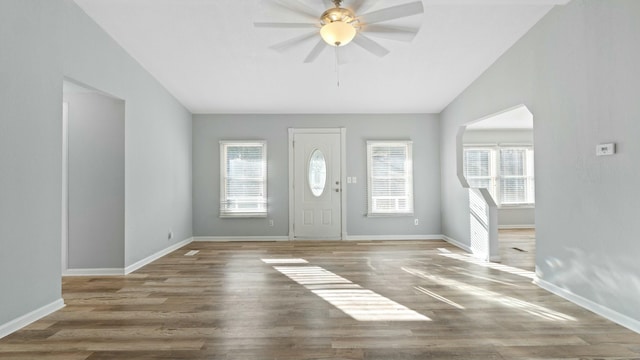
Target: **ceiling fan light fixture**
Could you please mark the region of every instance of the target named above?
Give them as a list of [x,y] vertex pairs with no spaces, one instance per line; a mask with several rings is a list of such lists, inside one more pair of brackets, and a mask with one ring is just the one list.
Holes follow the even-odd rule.
[[351,24],[341,21],[335,21],[326,24],[322,26],[320,33],[323,40],[328,44],[332,46],[343,46],[351,42],[356,35],[356,30]]
[[348,9],[340,7],[341,1],[334,1],[335,7],[325,11],[320,18],[322,26],[320,33],[323,40],[328,44],[332,46],[344,46],[353,40],[357,31],[354,25],[357,21],[354,13]]

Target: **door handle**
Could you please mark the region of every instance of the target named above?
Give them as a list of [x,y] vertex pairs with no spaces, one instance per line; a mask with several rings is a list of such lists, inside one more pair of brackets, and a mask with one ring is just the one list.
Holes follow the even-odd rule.
[[339,193],[340,192],[340,188],[336,188],[335,191]]

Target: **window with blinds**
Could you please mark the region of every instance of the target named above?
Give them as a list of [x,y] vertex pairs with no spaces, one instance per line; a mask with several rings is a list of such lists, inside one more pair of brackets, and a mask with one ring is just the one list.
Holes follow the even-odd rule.
[[528,148],[500,148],[500,204],[534,204],[533,154],[532,149]]
[[472,188],[487,188],[495,200],[496,186],[495,159],[495,153],[492,149],[482,148],[467,148],[464,152],[464,164],[465,174],[467,181]]
[[515,147],[493,146],[495,147],[464,147],[464,174],[471,188],[487,188],[498,205],[532,205],[535,201],[534,187],[533,156],[533,149],[527,146]]
[[220,141],[221,166],[220,217],[267,217],[267,181],[266,142],[235,142]]
[[413,210],[412,141],[367,141],[368,192],[368,215],[378,216],[383,215],[413,215]]

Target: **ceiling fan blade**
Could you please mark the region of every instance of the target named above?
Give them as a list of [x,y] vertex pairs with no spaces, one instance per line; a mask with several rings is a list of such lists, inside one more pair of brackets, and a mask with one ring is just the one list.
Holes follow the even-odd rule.
[[294,23],[274,22],[254,22],[254,27],[261,28],[316,28],[320,26],[315,23]]
[[400,18],[420,14],[424,12],[424,7],[421,1],[415,1],[415,2],[394,6],[371,12],[363,15],[357,18],[364,24],[371,24]]
[[274,50],[279,52],[283,52],[291,48],[303,43],[312,38],[318,35],[318,31],[314,31],[309,33],[301,35],[285,41],[270,46],[270,48]]
[[359,32],[353,40],[353,42],[361,47],[366,50],[379,57],[383,57],[389,53],[389,50],[385,48],[375,41],[367,37]]
[[303,63],[310,63],[314,61],[326,48],[328,46],[323,39],[320,39],[305,59]]
[[406,27],[390,26],[374,24],[363,26],[362,31],[366,32],[368,35],[392,40],[403,41],[412,41],[415,36],[418,32],[420,28]]
[[371,6],[377,2],[377,0],[353,0],[349,2],[346,7],[353,11],[355,14],[366,9],[364,8],[370,8]]
[[319,15],[316,10],[297,0],[272,0],[272,3],[292,12],[303,16],[312,19],[317,20],[319,19]]

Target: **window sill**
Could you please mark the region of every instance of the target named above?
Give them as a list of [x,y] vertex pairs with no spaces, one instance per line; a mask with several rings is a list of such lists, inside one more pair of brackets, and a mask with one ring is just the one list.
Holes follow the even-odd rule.
[[262,219],[267,218],[267,214],[266,213],[264,214],[221,214],[220,213],[219,218],[226,219]]
[[382,217],[413,217],[415,213],[370,213],[365,215],[367,217],[377,218]]
[[501,205],[498,207],[500,210],[504,210],[515,209],[513,210],[522,209],[533,209],[535,208],[535,204],[506,204],[505,205]]

